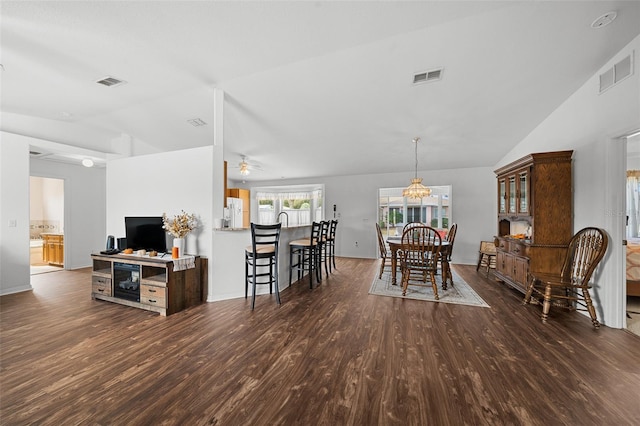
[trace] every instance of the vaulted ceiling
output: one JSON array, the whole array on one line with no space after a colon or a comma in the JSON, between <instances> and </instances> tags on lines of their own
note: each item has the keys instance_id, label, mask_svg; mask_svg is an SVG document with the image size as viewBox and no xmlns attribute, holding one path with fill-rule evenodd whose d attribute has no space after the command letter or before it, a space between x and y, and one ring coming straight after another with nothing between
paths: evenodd
<instances>
[{"instance_id":1,"label":"vaulted ceiling","mask_svg":"<svg viewBox=\"0 0 640 426\"><path fill-rule=\"evenodd\" d=\"M420 136L419 169L445 169L493 165L591 77L602 65L640 33L640 2L618 1L489 1L256 2L188 1L128 2L96 1L76 2L1 2L1 131L33 137L33 148L54 154L50 159L92 157L99 161L125 153L135 155L204 146L213 144L214 87L224 90L224 156L233 167L244 156L261 167L244 179L251 180L406 171L414 168L413 137ZM414 74L442 68L441 80L413 85ZM594 29L591 22L608 11L617 11L617 18L608 26ZM127 83L109 88L95 82L110 75ZM198 117L207 124L195 127L187 121ZM229 169L231 179L242 179L237 169Z\"/></svg>"}]
</instances>

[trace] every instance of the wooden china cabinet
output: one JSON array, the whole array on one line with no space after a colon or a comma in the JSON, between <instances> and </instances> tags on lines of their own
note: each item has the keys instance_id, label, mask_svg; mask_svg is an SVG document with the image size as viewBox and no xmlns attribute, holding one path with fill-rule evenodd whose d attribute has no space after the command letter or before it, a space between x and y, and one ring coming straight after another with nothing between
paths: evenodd
<instances>
[{"instance_id":1,"label":"wooden china cabinet","mask_svg":"<svg viewBox=\"0 0 640 426\"><path fill-rule=\"evenodd\" d=\"M531 154L496 170L498 195L498 234L496 238L497 253L495 274L498 279L525 293L529 272L556 272L560 270L567 246L572 235L572 151L552 152Z\"/></svg>"}]
</instances>

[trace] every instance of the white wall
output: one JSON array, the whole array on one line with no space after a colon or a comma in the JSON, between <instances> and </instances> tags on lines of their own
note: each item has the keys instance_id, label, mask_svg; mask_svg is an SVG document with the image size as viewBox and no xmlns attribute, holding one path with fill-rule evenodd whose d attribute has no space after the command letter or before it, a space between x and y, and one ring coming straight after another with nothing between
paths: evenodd
<instances>
[{"instance_id":1,"label":"white wall","mask_svg":"<svg viewBox=\"0 0 640 426\"><path fill-rule=\"evenodd\" d=\"M18 139L1 132L0 155L0 295L22 291L31 290L29 264L29 147Z\"/></svg>"},{"instance_id":2,"label":"white wall","mask_svg":"<svg viewBox=\"0 0 640 426\"><path fill-rule=\"evenodd\" d=\"M43 232L57 232L64 233L64 180L31 176L30 179L30 221L42 221L57 222L58 228L54 230L40 229L31 229L29 233L33 234L37 230Z\"/></svg>"},{"instance_id":3,"label":"white wall","mask_svg":"<svg viewBox=\"0 0 640 426\"><path fill-rule=\"evenodd\" d=\"M124 216L161 216L165 213L170 216L178 214L183 210L188 213L193 213L199 218L199 227L186 238L186 252L208 256L211 252L208 230L212 228L212 177L213 160L212 147L200 148L124 158L111 161L107 163L107 234L113 235L117 238L125 236Z\"/></svg>"},{"instance_id":4,"label":"white wall","mask_svg":"<svg viewBox=\"0 0 640 426\"><path fill-rule=\"evenodd\" d=\"M595 300L597 305L599 320L610 327L624 327L624 260L622 247L624 207L621 201L624 184L624 156L623 143L617 138L640 127L640 36L638 36L604 66L498 163L497 168L529 153L573 149L574 219L574 232L586 226L602 227L608 232L610 239L608 252L596 277ZM603 93L598 95L599 75L633 51L635 50L634 66L635 74Z\"/></svg>"},{"instance_id":5,"label":"white wall","mask_svg":"<svg viewBox=\"0 0 640 426\"><path fill-rule=\"evenodd\" d=\"M44 215L42 203L43 197L43 188L42 186L43 178L37 177L30 177L30 220L44 220Z\"/></svg>"},{"instance_id":6,"label":"white wall","mask_svg":"<svg viewBox=\"0 0 640 426\"><path fill-rule=\"evenodd\" d=\"M376 258L378 254L375 226L378 209L378 188L407 187L414 172L408 171L402 173L380 174L258 182L257 186L268 186L310 184L325 184L325 218L333 218L332 206L336 203L339 223L336 235L336 255L346 257ZM492 168L469 168L465 169L430 171L418 171L425 185L452 185L451 223L458 222L458 230L452 262L462 264L476 264L480 240L491 240L495 234L497 225L496 186L496 178Z\"/></svg>"},{"instance_id":7,"label":"white wall","mask_svg":"<svg viewBox=\"0 0 640 426\"><path fill-rule=\"evenodd\" d=\"M0 151L1 162L0 173L1 202L0 209L0 295L21 291L30 290L29 245L30 198L29 193L30 175L63 179L65 183L65 270L91 266L90 253L104 244L105 200L104 192L105 182L105 169L90 169L75 165L38 160L30 160L29 145L34 139L0 131L1 138ZM8 227L9 220L16 220L16 227Z\"/></svg>"},{"instance_id":8,"label":"white wall","mask_svg":"<svg viewBox=\"0 0 640 426\"><path fill-rule=\"evenodd\" d=\"M60 179L44 178L40 178L42 183L42 207L43 219L48 220L57 221L59 224L59 232L64 233L64 181Z\"/></svg>"},{"instance_id":9,"label":"white wall","mask_svg":"<svg viewBox=\"0 0 640 426\"><path fill-rule=\"evenodd\" d=\"M76 269L91 266L90 254L103 249L106 241L105 222L106 201L105 196L105 179L106 173L104 168L87 168L83 166L36 159L31 159L27 175L60 179L64 181L64 218L61 222L64 226L64 236L65 240L64 249L64 269Z\"/></svg>"},{"instance_id":10,"label":"white wall","mask_svg":"<svg viewBox=\"0 0 640 426\"><path fill-rule=\"evenodd\" d=\"M113 235L117 238L125 236L124 216L161 216L165 213L170 216L178 214L183 210L188 213L193 213L199 218L199 227L186 238L186 253L199 255L209 258L209 278L213 265L212 258L213 198L217 195L222 200L221 190L214 190L213 178L214 172L214 146L119 159L108 162L107 167L106 187L107 211L106 226L107 234ZM212 293L210 278L208 294ZM221 217L221 213L215 216Z\"/></svg>"}]
</instances>

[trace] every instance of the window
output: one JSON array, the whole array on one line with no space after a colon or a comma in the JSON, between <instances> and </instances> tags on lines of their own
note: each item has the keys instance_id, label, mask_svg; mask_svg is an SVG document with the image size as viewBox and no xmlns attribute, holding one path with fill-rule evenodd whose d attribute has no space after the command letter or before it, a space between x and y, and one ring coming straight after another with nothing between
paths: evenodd
<instances>
[{"instance_id":1,"label":"window","mask_svg":"<svg viewBox=\"0 0 640 426\"><path fill-rule=\"evenodd\" d=\"M323 185L288 186L261 188L254 188L258 205L258 218L256 223L263 224L270 224L282 222L284 226L294 226L309 225L314 221L319 221L323 220L323 195L324 189Z\"/></svg>"},{"instance_id":2,"label":"window","mask_svg":"<svg viewBox=\"0 0 640 426\"><path fill-rule=\"evenodd\" d=\"M409 199L401 195L404 188L379 188L378 215L378 221L384 236L401 235L404 224L414 222L421 222L438 229L447 229L450 221L451 191L451 186L430 186L432 192L430 196L422 199Z\"/></svg>"}]
</instances>

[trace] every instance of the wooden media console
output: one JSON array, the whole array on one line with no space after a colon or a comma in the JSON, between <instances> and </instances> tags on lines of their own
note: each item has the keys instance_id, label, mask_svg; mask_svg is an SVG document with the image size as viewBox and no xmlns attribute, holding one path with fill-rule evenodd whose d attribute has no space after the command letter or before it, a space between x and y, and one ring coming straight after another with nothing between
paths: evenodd
<instances>
[{"instance_id":1,"label":"wooden media console","mask_svg":"<svg viewBox=\"0 0 640 426\"><path fill-rule=\"evenodd\" d=\"M91 254L93 267L92 276L92 298L121 304L141 309L157 312L164 316L169 315L195 305L202 303L202 260L199 256L195 256L195 267L174 272L174 261L169 257L155 257L118 254L113 255ZM128 273L127 279L121 278ZM119 271L125 271L119 276Z\"/></svg>"}]
</instances>

